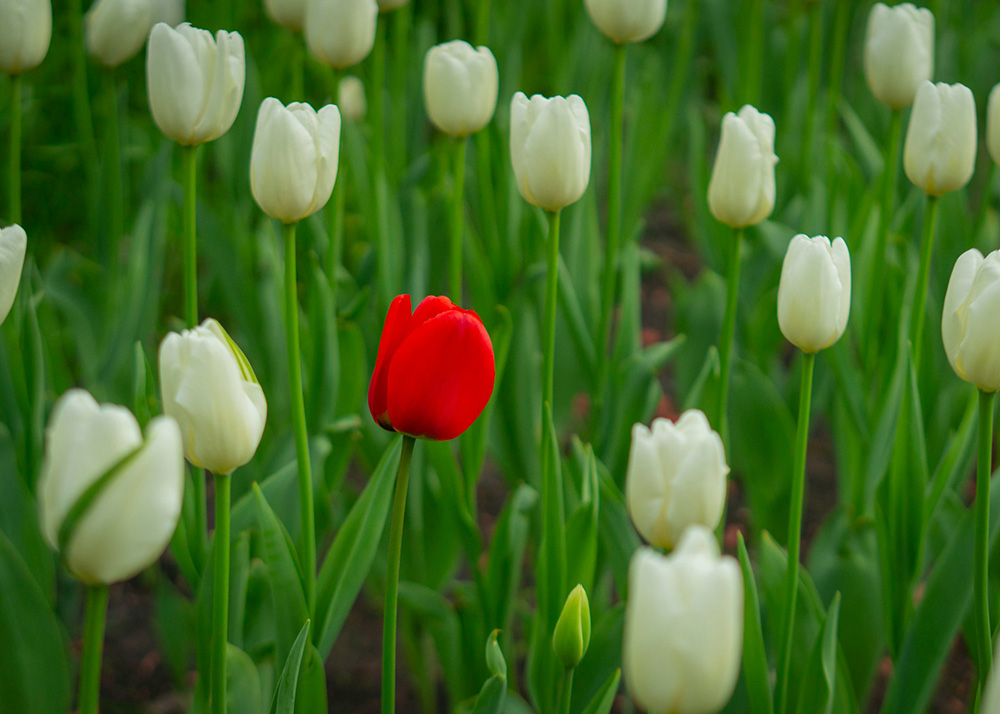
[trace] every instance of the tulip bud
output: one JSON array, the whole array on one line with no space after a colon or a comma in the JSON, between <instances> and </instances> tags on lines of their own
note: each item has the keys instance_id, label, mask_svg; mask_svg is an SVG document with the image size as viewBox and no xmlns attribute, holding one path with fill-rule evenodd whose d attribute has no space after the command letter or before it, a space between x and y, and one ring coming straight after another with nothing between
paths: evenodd
<instances>
[{"instance_id":1,"label":"tulip bud","mask_svg":"<svg viewBox=\"0 0 1000 714\"><path fill-rule=\"evenodd\" d=\"M592 21L602 33L618 44L640 42L653 36L659 31L665 20L667 5L666 0L585 0L585 6Z\"/></svg>"},{"instance_id":2,"label":"tulip bud","mask_svg":"<svg viewBox=\"0 0 1000 714\"><path fill-rule=\"evenodd\" d=\"M390 305L380 340L376 362L368 393L369 408L373 417L383 428L416 437L437 440L450 440L460 435L478 418L492 395L495 378L494 352L490 338L478 315L455 305L446 297L427 296L411 314L410 295L399 295Z\"/></svg>"},{"instance_id":3,"label":"tulip bud","mask_svg":"<svg viewBox=\"0 0 1000 714\"><path fill-rule=\"evenodd\" d=\"M150 0L96 0L85 17L86 41L87 51L106 67L115 67L134 57L145 43L151 27L153 7Z\"/></svg>"},{"instance_id":4,"label":"tulip bud","mask_svg":"<svg viewBox=\"0 0 1000 714\"><path fill-rule=\"evenodd\" d=\"M948 85L944 83L933 84L929 81L923 83L918 90L911 114L904 147L904 167L909 180L928 195L938 196L960 189L967 184L974 170L977 138L975 102L971 91L962 84Z\"/></svg>"},{"instance_id":5,"label":"tulip bud","mask_svg":"<svg viewBox=\"0 0 1000 714\"><path fill-rule=\"evenodd\" d=\"M307 45L311 53L319 60L335 68L345 68L362 62L370 53L374 45L377 26L378 6L375 0L307 0L304 30Z\"/></svg>"},{"instance_id":6,"label":"tulip bud","mask_svg":"<svg viewBox=\"0 0 1000 714\"><path fill-rule=\"evenodd\" d=\"M549 211L557 211L577 201L588 187L591 162L591 134L589 116L586 105L579 96L545 98L535 94L530 100L520 91L513 96L510 115L512 163L519 190L526 201Z\"/></svg>"},{"instance_id":7,"label":"tulip bud","mask_svg":"<svg viewBox=\"0 0 1000 714\"><path fill-rule=\"evenodd\" d=\"M161 23L165 23L171 27L175 27L184 21L185 9L185 4L184 0L153 0L152 4L153 8L151 26Z\"/></svg>"},{"instance_id":8,"label":"tulip bud","mask_svg":"<svg viewBox=\"0 0 1000 714\"><path fill-rule=\"evenodd\" d=\"M410 0L378 0L379 12L382 13L388 12L407 4Z\"/></svg>"},{"instance_id":9,"label":"tulip bud","mask_svg":"<svg viewBox=\"0 0 1000 714\"><path fill-rule=\"evenodd\" d=\"M627 509L636 528L651 545L669 549L678 542L687 528L697 524L713 529L719 524L725 501L728 470L722 438L711 428L705 415L700 410L687 410L676 423L661 418L654 420L651 430L642 424L634 424L625 484Z\"/></svg>"},{"instance_id":10,"label":"tulip bud","mask_svg":"<svg viewBox=\"0 0 1000 714\"><path fill-rule=\"evenodd\" d=\"M47 543L60 552L70 571L87 584L111 583L129 579L156 561L171 540L180 514L184 486L181 435L175 421L169 417L155 417L147 426L145 439L134 416L122 406L98 404L88 392L74 388L63 395L55 405L46 432L46 447L39 483L39 521Z\"/></svg>"},{"instance_id":11,"label":"tulip bud","mask_svg":"<svg viewBox=\"0 0 1000 714\"><path fill-rule=\"evenodd\" d=\"M701 526L691 526L671 556L664 556L647 547L640 548L632 557L629 572L629 592L625 611L622 667L629 693L639 707L650 712L669 712L673 714L708 714L719 711L731 697L738 676L742 654L743 618L743 592L741 572L735 560L728 556L720 557L718 545L711 531Z\"/></svg>"},{"instance_id":12,"label":"tulip bud","mask_svg":"<svg viewBox=\"0 0 1000 714\"><path fill-rule=\"evenodd\" d=\"M851 268L848 247L841 237L832 242L826 236L808 237L800 233L791 240L782 266L777 304L779 326L784 336L805 353L815 353L830 346L839 339L845 330L849 318L851 297Z\"/></svg>"},{"instance_id":13,"label":"tulip bud","mask_svg":"<svg viewBox=\"0 0 1000 714\"><path fill-rule=\"evenodd\" d=\"M960 255L953 269L946 292L942 317L942 338L949 361L958 376L986 393L1000 391L1000 324L997 320L1000 308L1000 251L994 251L984 258L978 250L972 249Z\"/></svg>"},{"instance_id":14,"label":"tulip bud","mask_svg":"<svg viewBox=\"0 0 1000 714\"><path fill-rule=\"evenodd\" d=\"M877 2L870 11L865 38L864 65L865 76L870 89L877 100L893 109L901 109L911 104L920 84L931 79L934 65L934 16L929 10L905 3L891 7Z\"/></svg>"},{"instance_id":15,"label":"tulip bud","mask_svg":"<svg viewBox=\"0 0 1000 714\"><path fill-rule=\"evenodd\" d=\"M251 155L250 168L251 189L256 202L265 213L285 223L295 223L322 209L329 199L335 183L339 161L341 121L338 108L333 105L324 106L318 113L307 103L292 103L286 107L271 96L263 101L258 114Z\"/></svg>"},{"instance_id":16,"label":"tulip bud","mask_svg":"<svg viewBox=\"0 0 1000 714\"><path fill-rule=\"evenodd\" d=\"M261 387L247 358L218 322L209 318L194 329L168 334L161 344L159 354L159 370L164 412L178 422L183 436L185 456L193 465L218 474L229 474L250 461L258 447L266 421L267 403Z\"/></svg>"},{"instance_id":17,"label":"tulip bud","mask_svg":"<svg viewBox=\"0 0 1000 714\"><path fill-rule=\"evenodd\" d=\"M355 76L350 75L342 78L338 84L337 105L343 117L350 121L360 122L364 119L367 109L365 90L362 80Z\"/></svg>"},{"instance_id":18,"label":"tulip bud","mask_svg":"<svg viewBox=\"0 0 1000 714\"><path fill-rule=\"evenodd\" d=\"M423 78L425 101L429 117L439 130L456 137L463 137L479 131L491 121L496 107L499 80L497 63L490 50L483 46L475 48L460 39L431 47L425 57Z\"/></svg>"},{"instance_id":19,"label":"tulip bud","mask_svg":"<svg viewBox=\"0 0 1000 714\"><path fill-rule=\"evenodd\" d=\"M1000 165L1000 84L996 84L989 95L988 103L987 120L987 145L989 153L994 163Z\"/></svg>"},{"instance_id":20,"label":"tulip bud","mask_svg":"<svg viewBox=\"0 0 1000 714\"><path fill-rule=\"evenodd\" d=\"M26 233L20 225L16 224L0 230L0 325L4 322L11 309L18 290L26 251Z\"/></svg>"},{"instance_id":21,"label":"tulip bud","mask_svg":"<svg viewBox=\"0 0 1000 714\"><path fill-rule=\"evenodd\" d=\"M238 114L245 85L244 39L236 32L219 31L213 40L211 33L184 23L175 29L161 22L152 28L147 53L147 79L150 109L156 124L165 135L182 145L195 146L215 139L227 132Z\"/></svg>"},{"instance_id":22,"label":"tulip bud","mask_svg":"<svg viewBox=\"0 0 1000 714\"><path fill-rule=\"evenodd\" d=\"M0 71L10 75L18 75L39 65L46 56L51 39L52 23L52 12L50 0L0 0Z\"/></svg>"},{"instance_id":23,"label":"tulip bud","mask_svg":"<svg viewBox=\"0 0 1000 714\"><path fill-rule=\"evenodd\" d=\"M265 0L265 9L267 14L275 23L294 31L302 30L306 9L307 0Z\"/></svg>"},{"instance_id":24,"label":"tulip bud","mask_svg":"<svg viewBox=\"0 0 1000 714\"><path fill-rule=\"evenodd\" d=\"M553 649L565 668L575 668L586 654L589 645L591 632L591 621L588 597L582 585L578 584L571 592L557 621L553 636Z\"/></svg>"},{"instance_id":25,"label":"tulip bud","mask_svg":"<svg viewBox=\"0 0 1000 714\"><path fill-rule=\"evenodd\" d=\"M730 112L723 117L720 141L715 160L708 190L708 205L716 219L734 228L745 227L761 222L769 216L774 206L776 189L774 167L778 160L774 152L775 126L770 116L759 112L752 106L744 105L737 114Z\"/></svg>"}]
</instances>

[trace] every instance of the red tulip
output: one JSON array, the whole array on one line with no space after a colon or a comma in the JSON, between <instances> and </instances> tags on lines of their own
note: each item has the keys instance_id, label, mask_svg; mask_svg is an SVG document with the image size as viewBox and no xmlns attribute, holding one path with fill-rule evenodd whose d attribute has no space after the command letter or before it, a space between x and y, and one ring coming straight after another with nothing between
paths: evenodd
<instances>
[{"instance_id":1,"label":"red tulip","mask_svg":"<svg viewBox=\"0 0 1000 714\"><path fill-rule=\"evenodd\" d=\"M446 297L430 296L421 301L411 316L410 295L399 295L390 305L380 341L376 363L369 389L368 398L371 414L383 428L412 436L437 440L448 440L459 436L478 418L492 395L495 379L494 353L490 338L479 316L473 310L465 310L455 305Z\"/></svg>"}]
</instances>

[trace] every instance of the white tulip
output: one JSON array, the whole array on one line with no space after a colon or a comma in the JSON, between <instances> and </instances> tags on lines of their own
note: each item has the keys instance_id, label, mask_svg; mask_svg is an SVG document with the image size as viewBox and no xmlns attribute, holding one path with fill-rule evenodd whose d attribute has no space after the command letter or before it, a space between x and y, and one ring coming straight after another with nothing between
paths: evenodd
<instances>
[{"instance_id":1,"label":"white tulip","mask_svg":"<svg viewBox=\"0 0 1000 714\"><path fill-rule=\"evenodd\" d=\"M867 82L875 98L893 109L900 109L911 105L920 84L932 78L934 62L934 16L929 10L905 3L891 7L877 2L870 11L866 32L864 56L864 69Z\"/></svg>"},{"instance_id":2,"label":"white tulip","mask_svg":"<svg viewBox=\"0 0 1000 714\"><path fill-rule=\"evenodd\" d=\"M598 29L616 43L640 42L653 36L661 29L666 16L667 0L585 0L585 6L592 21Z\"/></svg>"},{"instance_id":3,"label":"white tulip","mask_svg":"<svg viewBox=\"0 0 1000 714\"><path fill-rule=\"evenodd\" d=\"M591 163L591 131L587 106L579 96L545 98L536 94L529 100L524 93L518 92L513 97L510 114L512 163L519 190L526 201L550 211L557 211L575 202L582 196L588 185Z\"/></svg>"},{"instance_id":4,"label":"white tulip","mask_svg":"<svg viewBox=\"0 0 1000 714\"><path fill-rule=\"evenodd\" d=\"M1000 84L996 84L989 95L987 113L987 147L990 155L994 163L1000 165Z\"/></svg>"},{"instance_id":5,"label":"white tulip","mask_svg":"<svg viewBox=\"0 0 1000 714\"><path fill-rule=\"evenodd\" d=\"M0 325L4 322L11 309L18 290L26 252L27 235L19 224L0 229Z\"/></svg>"},{"instance_id":6,"label":"white tulip","mask_svg":"<svg viewBox=\"0 0 1000 714\"><path fill-rule=\"evenodd\" d=\"M307 0L265 0L265 9L267 14L274 22L291 30L298 31L303 29Z\"/></svg>"},{"instance_id":7,"label":"white tulip","mask_svg":"<svg viewBox=\"0 0 1000 714\"><path fill-rule=\"evenodd\" d=\"M46 447L39 484L39 521L48 544L59 551L71 572L87 584L111 583L129 579L156 561L171 540L180 515L184 482L184 470L180 430L171 417L155 417L147 426L145 439L134 416L122 406L98 404L88 392L76 388L64 394L55 405L46 432ZM98 488L91 502L85 503L93 488Z\"/></svg>"},{"instance_id":8,"label":"white tulip","mask_svg":"<svg viewBox=\"0 0 1000 714\"><path fill-rule=\"evenodd\" d=\"M342 78L338 85L337 104L343 118L356 122L363 121L367 110L367 106L364 83L357 76L349 75Z\"/></svg>"},{"instance_id":9,"label":"white tulip","mask_svg":"<svg viewBox=\"0 0 1000 714\"><path fill-rule=\"evenodd\" d=\"M696 524L714 529L719 523L725 502L728 468L723 443L701 411L689 410L675 423L663 418L654 420L651 430L642 424L634 424L625 485L626 502L632 520L640 534L651 544L663 548L670 548L678 543L686 529Z\"/></svg>"},{"instance_id":10,"label":"white tulip","mask_svg":"<svg viewBox=\"0 0 1000 714\"><path fill-rule=\"evenodd\" d=\"M150 108L156 124L164 134L182 145L195 146L216 139L230 129L240 109L245 83L244 39L236 32L219 31L213 40L211 33L184 23L175 29L163 22L154 26L150 35L147 56L147 80Z\"/></svg>"},{"instance_id":11,"label":"white tulip","mask_svg":"<svg viewBox=\"0 0 1000 714\"><path fill-rule=\"evenodd\" d=\"M335 68L346 68L360 63L369 55L373 48L377 29L378 7L376 0L308 0L306 5L304 31L307 47L317 59Z\"/></svg>"},{"instance_id":12,"label":"white tulip","mask_svg":"<svg viewBox=\"0 0 1000 714\"><path fill-rule=\"evenodd\" d=\"M743 617L743 589L740 568L731 556L720 557L718 545L711 531L701 526L692 526L685 534L677 548L670 556L662 556L650 547L642 547L633 555L629 571L629 590L625 613L622 667L629 693L641 709L658 714L711 714L720 710L731 697L739 672L742 655Z\"/></svg>"},{"instance_id":13,"label":"white tulip","mask_svg":"<svg viewBox=\"0 0 1000 714\"><path fill-rule=\"evenodd\" d=\"M410 0L378 0L379 10L382 13L394 10L407 4Z\"/></svg>"},{"instance_id":14,"label":"white tulip","mask_svg":"<svg viewBox=\"0 0 1000 714\"><path fill-rule=\"evenodd\" d=\"M1000 294L1000 251L994 251L984 258L978 250L972 249L960 255L953 269L946 292L942 317L942 338L949 361L958 376L986 392L1000 391Z\"/></svg>"},{"instance_id":15,"label":"white tulip","mask_svg":"<svg viewBox=\"0 0 1000 714\"><path fill-rule=\"evenodd\" d=\"M769 216L774 207L776 191L774 166L779 161L774 152L775 126L771 116L760 112L750 105L744 105L737 114L730 112L723 117L720 141L713 167L708 192L708 201L710 209L716 219L734 228L746 227L761 222Z\"/></svg>"},{"instance_id":16,"label":"white tulip","mask_svg":"<svg viewBox=\"0 0 1000 714\"><path fill-rule=\"evenodd\" d=\"M115 67L134 57L145 43L152 26L153 9L151 0L96 0L85 17L86 44L88 52L106 67Z\"/></svg>"},{"instance_id":17,"label":"white tulip","mask_svg":"<svg viewBox=\"0 0 1000 714\"><path fill-rule=\"evenodd\" d=\"M427 111L431 120L441 131L456 137L463 137L479 131L491 121L496 107L499 77L497 63L491 51L483 46L475 48L460 39L431 47L425 57L423 74L424 94Z\"/></svg>"},{"instance_id":18,"label":"white tulip","mask_svg":"<svg viewBox=\"0 0 1000 714\"><path fill-rule=\"evenodd\" d=\"M37 66L44 60L50 44L52 28L52 12L50 0L0 0L0 71L10 75L18 75Z\"/></svg>"},{"instance_id":19,"label":"white tulip","mask_svg":"<svg viewBox=\"0 0 1000 714\"><path fill-rule=\"evenodd\" d=\"M260 208L269 215L285 223L297 222L323 208L332 193L338 171L341 120L338 108L328 104L317 113L308 103L293 103L285 107L273 96L262 102L258 115L251 154L250 175L252 193Z\"/></svg>"},{"instance_id":20,"label":"white tulip","mask_svg":"<svg viewBox=\"0 0 1000 714\"><path fill-rule=\"evenodd\" d=\"M971 91L962 84L933 84L929 81L923 83L918 90L910 118L904 149L904 167L909 180L928 195L938 196L960 189L967 184L974 170L977 140L975 101Z\"/></svg>"},{"instance_id":21,"label":"white tulip","mask_svg":"<svg viewBox=\"0 0 1000 714\"><path fill-rule=\"evenodd\" d=\"M151 24L153 26L162 22L172 27L175 27L184 21L185 11L185 0L153 0L153 16Z\"/></svg>"},{"instance_id":22,"label":"white tulip","mask_svg":"<svg viewBox=\"0 0 1000 714\"><path fill-rule=\"evenodd\" d=\"M250 461L258 447L266 421L267 405L263 391L247 358L218 322L209 318L196 328L179 333L170 333L161 344L159 354L159 371L164 412L179 423L183 437L185 456L194 465L217 474L228 474Z\"/></svg>"},{"instance_id":23,"label":"white tulip","mask_svg":"<svg viewBox=\"0 0 1000 714\"><path fill-rule=\"evenodd\" d=\"M777 302L778 322L784 336L805 353L815 353L835 343L845 331L849 316L851 299L851 267L849 250L842 238L836 238L832 244L827 236L808 237L800 233L790 241L782 267Z\"/></svg>"}]
</instances>

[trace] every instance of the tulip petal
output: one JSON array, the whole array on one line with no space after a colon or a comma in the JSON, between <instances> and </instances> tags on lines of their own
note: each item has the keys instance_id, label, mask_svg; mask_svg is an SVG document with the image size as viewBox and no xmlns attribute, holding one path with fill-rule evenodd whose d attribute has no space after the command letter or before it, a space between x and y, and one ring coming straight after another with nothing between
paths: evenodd
<instances>
[{"instance_id":1,"label":"tulip petal","mask_svg":"<svg viewBox=\"0 0 1000 714\"><path fill-rule=\"evenodd\" d=\"M966 373L960 369L958 360L960 347L965 335L968 318L967 311L964 307L978 269L985 259L978 249L970 249L961 255L955 263L947 288L942 313L942 342L951 365L961 379L966 379Z\"/></svg>"},{"instance_id":2,"label":"tulip petal","mask_svg":"<svg viewBox=\"0 0 1000 714\"><path fill-rule=\"evenodd\" d=\"M438 440L452 439L464 432L478 417L491 397L495 378L495 365L492 345L482 322L473 311L453 309L428 320L414 330L400 345L391 359L388 378L388 410L392 427L397 431L414 436Z\"/></svg>"},{"instance_id":3,"label":"tulip petal","mask_svg":"<svg viewBox=\"0 0 1000 714\"><path fill-rule=\"evenodd\" d=\"M369 409L374 419L385 429L394 430L389 418L387 392L389 365L400 344L411 332L411 301L409 295L398 295L390 305L381 336L375 366L369 388L368 397Z\"/></svg>"}]
</instances>

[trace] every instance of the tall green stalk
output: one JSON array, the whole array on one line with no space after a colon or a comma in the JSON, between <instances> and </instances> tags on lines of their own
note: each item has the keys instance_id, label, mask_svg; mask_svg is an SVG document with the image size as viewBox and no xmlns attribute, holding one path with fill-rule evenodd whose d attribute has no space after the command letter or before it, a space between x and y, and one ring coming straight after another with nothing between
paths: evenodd
<instances>
[{"instance_id":1,"label":"tall green stalk","mask_svg":"<svg viewBox=\"0 0 1000 714\"><path fill-rule=\"evenodd\" d=\"M602 305L598 337L601 350L602 378L601 391L606 377L611 337L611 315L613 311L618 267L620 263L621 223L621 191L623 124L626 54L627 44L615 44L611 86L611 112L609 146L609 169L607 211L607 240L602 281Z\"/></svg>"},{"instance_id":2,"label":"tall green stalk","mask_svg":"<svg viewBox=\"0 0 1000 714\"><path fill-rule=\"evenodd\" d=\"M727 297L724 315L719 349L720 361L720 377L716 408L716 424L725 444L728 440L727 406L731 358L735 329L741 257L741 248L744 232L743 227L734 230L734 240L727 270Z\"/></svg>"},{"instance_id":3,"label":"tall green stalk","mask_svg":"<svg viewBox=\"0 0 1000 714\"><path fill-rule=\"evenodd\" d=\"M449 282L450 298L461 305L462 302L462 273L464 221L464 190L467 138L463 137L456 140L453 179L452 214L450 244Z\"/></svg>"},{"instance_id":4,"label":"tall green stalk","mask_svg":"<svg viewBox=\"0 0 1000 714\"><path fill-rule=\"evenodd\" d=\"M336 305L337 281L337 273L342 260L344 233L344 226L347 184L346 186L347 162L342 160L339 165L337 179L333 191L333 199L330 203L329 212L329 243L326 255L327 261L326 270L330 288Z\"/></svg>"},{"instance_id":5,"label":"tall green stalk","mask_svg":"<svg viewBox=\"0 0 1000 714\"><path fill-rule=\"evenodd\" d=\"M215 474L215 530L213 539L214 553L213 606L211 644L211 709L213 714L227 714L226 694L226 656L228 632L229 576L230 566L230 521L231 475Z\"/></svg>"},{"instance_id":6,"label":"tall green stalk","mask_svg":"<svg viewBox=\"0 0 1000 714\"><path fill-rule=\"evenodd\" d=\"M108 171L108 185L110 194L109 239L107 243L107 256L108 264L113 266L117 263L119 243L124 233L124 188L122 166L120 125L118 103L118 88L114 68L105 69L108 124L108 134L106 150L106 164Z\"/></svg>"},{"instance_id":7,"label":"tall green stalk","mask_svg":"<svg viewBox=\"0 0 1000 714\"><path fill-rule=\"evenodd\" d=\"M802 147L800 156L805 168L816 161L816 156L813 152L813 140L815 125L817 118L812 110L817 104L821 74L823 49L823 3L815 2L808 7L809 17L809 44L808 67L807 110L802 114L804 123L802 135Z\"/></svg>"},{"instance_id":8,"label":"tall green stalk","mask_svg":"<svg viewBox=\"0 0 1000 714\"><path fill-rule=\"evenodd\" d=\"M975 507L974 578L974 616L978 654L977 666L978 672L978 688L980 698L991 670L992 658L992 644L988 592L990 487L992 463L993 418L995 393L980 392L978 443L978 454Z\"/></svg>"},{"instance_id":9,"label":"tall green stalk","mask_svg":"<svg viewBox=\"0 0 1000 714\"><path fill-rule=\"evenodd\" d=\"M83 29L83 14L80 0L70 0L66 12L70 25L71 46L73 50L73 90L74 112L78 142L81 148L81 159L87 183L87 206L88 228L93 232L98 231L98 205L100 194L98 169L100 160L95 139L87 80L87 62Z\"/></svg>"},{"instance_id":10,"label":"tall green stalk","mask_svg":"<svg viewBox=\"0 0 1000 714\"><path fill-rule=\"evenodd\" d=\"M742 103L758 106L760 102L763 58L764 20L764 0L751 0L750 11L750 21L745 59L741 66L747 70L746 79L740 83L744 90ZM784 86L792 86L787 81Z\"/></svg>"},{"instance_id":11,"label":"tall green stalk","mask_svg":"<svg viewBox=\"0 0 1000 714\"><path fill-rule=\"evenodd\" d=\"M924 218L923 234L921 245L920 265L909 330L909 335L912 346L915 372L919 373L921 363L922 343L922 337L925 319L926 305L930 268L932 258L939 202L939 197L933 196L928 196L927 207Z\"/></svg>"},{"instance_id":12,"label":"tall green stalk","mask_svg":"<svg viewBox=\"0 0 1000 714\"><path fill-rule=\"evenodd\" d=\"M564 670L560 688L558 710L559 714L570 714L570 709L573 683L574 671L574 667L567 667Z\"/></svg>"},{"instance_id":13,"label":"tall green stalk","mask_svg":"<svg viewBox=\"0 0 1000 714\"><path fill-rule=\"evenodd\" d=\"M559 253L560 211L547 212L549 225L543 331L543 362L542 421L543 425L545 404L553 405L555 333L558 290L558 267ZM543 446L545 442L545 431L543 428Z\"/></svg>"},{"instance_id":14,"label":"tall green stalk","mask_svg":"<svg viewBox=\"0 0 1000 714\"><path fill-rule=\"evenodd\" d=\"M395 490L390 528L389 556L385 606L383 614L383 645L381 714L393 714L395 710L395 662L398 586L405 510L411 458L415 442L415 438L404 434Z\"/></svg>"},{"instance_id":15,"label":"tall green stalk","mask_svg":"<svg viewBox=\"0 0 1000 714\"><path fill-rule=\"evenodd\" d=\"M21 97L22 75L14 75L11 79L11 105L10 130L8 188L9 194L9 205L8 218L10 222L20 224L21 220L21 162L22 124Z\"/></svg>"},{"instance_id":16,"label":"tall green stalk","mask_svg":"<svg viewBox=\"0 0 1000 714\"><path fill-rule=\"evenodd\" d=\"M99 707L100 682L106 615L109 593L108 585L87 586L83 647L81 659L78 701L78 714L97 714Z\"/></svg>"},{"instance_id":17,"label":"tall green stalk","mask_svg":"<svg viewBox=\"0 0 1000 714\"><path fill-rule=\"evenodd\" d=\"M789 519L784 621L782 630L783 640L778 669L778 689L777 694L778 714L784 714L789 711L787 696L796 606L802 519L811 398L815 354L803 353L801 385Z\"/></svg>"},{"instance_id":18,"label":"tall green stalk","mask_svg":"<svg viewBox=\"0 0 1000 714\"><path fill-rule=\"evenodd\" d=\"M296 223L290 223L283 226L285 250L284 260L286 348L289 374L292 416L295 438L302 542L300 548L301 560L305 578L308 611L312 617L315 608L316 566L315 517L313 501L313 489L308 438L302 382L299 334L296 265Z\"/></svg>"},{"instance_id":19,"label":"tall green stalk","mask_svg":"<svg viewBox=\"0 0 1000 714\"><path fill-rule=\"evenodd\" d=\"M384 98L386 53L385 22L378 22L372 57L372 78L370 88L369 112L371 137L370 142L372 193L375 204L375 237L379 303L387 306L391 298L391 282L390 278L391 254L384 215L387 209L383 202L381 183L386 175L384 144Z\"/></svg>"}]
</instances>

